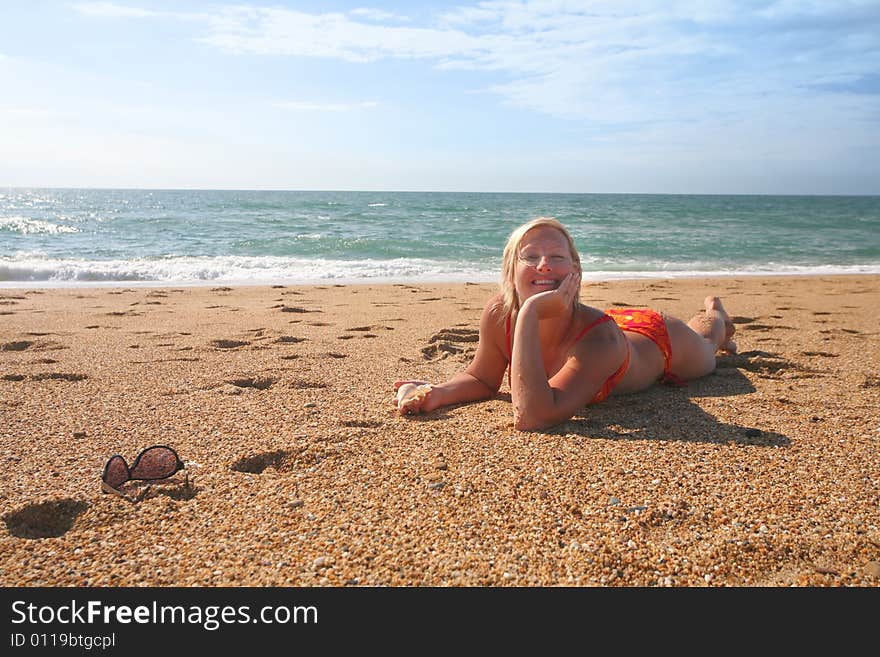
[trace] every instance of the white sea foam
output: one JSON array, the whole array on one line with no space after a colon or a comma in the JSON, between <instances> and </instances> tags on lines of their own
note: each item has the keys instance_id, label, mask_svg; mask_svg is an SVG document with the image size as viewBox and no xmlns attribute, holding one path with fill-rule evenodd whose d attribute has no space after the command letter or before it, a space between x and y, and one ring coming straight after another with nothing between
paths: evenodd
<instances>
[{"instance_id":1,"label":"white sea foam","mask_svg":"<svg viewBox=\"0 0 880 657\"><path fill-rule=\"evenodd\" d=\"M601 270L585 271L583 275L584 281L678 278L707 278L745 276L798 276L880 274L880 264L875 265L863 265L841 266L832 265L810 266L784 265L772 266L751 266L725 267L714 269L681 269L667 268L635 270Z\"/></svg>"},{"instance_id":2,"label":"white sea foam","mask_svg":"<svg viewBox=\"0 0 880 657\"><path fill-rule=\"evenodd\" d=\"M499 278L499 263L492 261L482 265L408 258L381 260L345 260L272 257L169 257L153 259L111 260L51 259L31 251L11 257L0 256L0 287L79 287L123 284L134 285L280 284L431 282L496 282ZM880 274L880 264L844 266L778 266L683 269L664 267L624 270L586 270L583 277L585 282L608 280L659 278L684 278L789 275Z\"/></svg>"},{"instance_id":3,"label":"white sea foam","mask_svg":"<svg viewBox=\"0 0 880 657\"><path fill-rule=\"evenodd\" d=\"M120 283L133 284L212 284L216 283L259 284L277 283L298 284L419 281L482 282L497 280L497 269L458 263L405 258L385 260L337 260L313 258L251 257L238 256L216 257L170 257L158 259L108 260L53 259L20 254L14 257L0 257L0 288L32 285L54 287Z\"/></svg>"},{"instance_id":4,"label":"white sea foam","mask_svg":"<svg viewBox=\"0 0 880 657\"><path fill-rule=\"evenodd\" d=\"M50 222L19 216L8 216L6 217L0 217L0 230L6 230L23 234L32 234L45 233L49 234L72 233L80 232L77 227L61 224L55 224Z\"/></svg>"}]
</instances>

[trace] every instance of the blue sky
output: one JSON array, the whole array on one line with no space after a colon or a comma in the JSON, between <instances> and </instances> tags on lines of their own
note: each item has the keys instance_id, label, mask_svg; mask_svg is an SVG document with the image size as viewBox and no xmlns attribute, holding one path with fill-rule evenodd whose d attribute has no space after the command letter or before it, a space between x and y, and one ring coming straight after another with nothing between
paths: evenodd
<instances>
[{"instance_id":1,"label":"blue sky","mask_svg":"<svg viewBox=\"0 0 880 657\"><path fill-rule=\"evenodd\" d=\"M652 1L327 2L95 2L20 0L0 4L0 186L646 193L880 194L880 0Z\"/></svg>"}]
</instances>

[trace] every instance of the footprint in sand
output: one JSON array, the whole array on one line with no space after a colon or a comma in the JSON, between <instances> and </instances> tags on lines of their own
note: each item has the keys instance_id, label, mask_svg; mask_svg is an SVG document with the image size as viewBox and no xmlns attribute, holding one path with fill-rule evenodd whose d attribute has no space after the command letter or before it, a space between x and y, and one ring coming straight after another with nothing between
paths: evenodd
<instances>
[{"instance_id":1,"label":"footprint in sand","mask_svg":"<svg viewBox=\"0 0 880 657\"><path fill-rule=\"evenodd\" d=\"M428 360L444 359L450 356L456 356L461 360L466 360L472 356L475 351L473 347L459 347L459 343L475 343L479 341L479 330L464 328L443 328L429 338L429 345L421 349L424 358Z\"/></svg>"},{"instance_id":2,"label":"footprint in sand","mask_svg":"<svg viewBox=\"0 0 880 657\"><path fill-rule=\"evenodd\" d=\"M235 340L221 339L211 341L212 346L222 349L232 349L245 346L250 345L250 342L246 341Z\"/></svg>"},{"instance_id":3,"label":"footprint in sand","mask_svg":"<svg viewBox=\"0 0 880 657\"><path fill-rule=\"evenodd\" d=\"M371 428L378 428L383 426L384 422L362 419L357 419L353 420L345 420L340 422L340 425L346 427Z\"/></svg>"},{"instance_id":4,"label":"footprint in sand","mask_svg":"<svg viewBox=\"0 0 880 657\"><path fill-rule=\"evenodd\" d=\"M274 341L277 343L293 344L301 342L308 340L306 338L291 336L281 336Z\"/></svg>"},{"instance_id":5,"label":"footprint in sand","mask_svg":"<svg viewBox=\"0 0 880 657\"><path fill-rule=\"evenodd\" d=\"M479 341L479 331L475 329L465 328L443 328L429 338L429 343L434 343L440 341L444 341L464 343L473 343Z\"/></svg>"},{"instance_id":6,"label":"footprint in sand","mask_svg":"<svg viewBox=\"0 0 880 657\"><path fill-rule=\"evenodd\" d=\"M782 325L751 324L744 326L744 330L759 331L784 330L795 330L794 327Z\"/></svg>"},{"instance_id":7,"label":"footprint in sand","mask_svg":"<svg viewBox=\"0 0 880 657\"><path fill-rule=\"evenodd\" d=\"M34 343L30 341L14 341L0 345L0 351L23 351L31 347Z\"/></svg>"},{"instance_id":8,"label":"footprint in sand","mask_svg":"<svg viewBox=\"0 0 880 657\"><path fill-rule=\"evenodd\" d=\"M318 310L312 310L301 307L293 306L282 305L280 306L273 306L272 309L280 308L280 311L286 313L319 313L323 311Z\"/></svg>"},{"instance_id":9,"label":"footprint in sand","mask_svg":"<svg viewBox=\"0 0 880 657\"><path fill-rule=\"evenodd\" d=\"M293 472L297 467L311 467L323 461L336 456L336 452L312 444L308 444L295 450L278 450L242 457L235 461L230 467L231 471L252 474L261 474L270 468L279 473Z\"/></svg>"},{"instance_id":10,"label":"footprint in sand","mask_svg":"<svg viewBox=\"0 0 880 657\"><path fill-rule=\"evenodd\" d=\"M18 340L0 345L0 351L22 351L30 349L37 351L61 350L70 348L61 343L52 341L35 341Z\"/></svg>"},{"instance_id":11,"label":"footprint in sand","mask_svg":"<svg viewBox=\"0 0 880 657\"><path fill-rule=\"evenodd\" d=\"M9 512L2 517L10 534L19 538L34 539L60 537L70 530L78 517L88 509L90 505L84 501L69 498L28 505L16 511Z\"/></svg>"},{"instance_id":12,"label":"footprint in sand","mask_svg":"<svg viewBox=\"0 0 880 657\"><path fill-rule=\"evenodd\" d=\"M200 360L199 358L195 357L180 357L176 358L171 358L159 359L143 361L128 361L132 364L151 364L171 362L196 362ZM138 348L138 345L130 345L131 348Z\"/></svg>"},{"instance_id":13,"label":"footprint in sand","mask_svg":"<svg viewBox=\"0 0 880 657\"><path fill-rule=\"evenodd\" d=\"M450 356L457 356L461 360L466 360L468 355L474 351L473 349L465 349L449 343L441 342L421 348L421 352L425 360L437 360L444 359Z\"/></svg>"},{"instance_id":14,"label":"footprint in sand","mask_svg":"<svg viewBox=\"0 0 880 657\"><path fill-rule=\"evenodd\" d=\"M230 469L236 472L240 472L252 474L261 474L268 468L273 468L281 472L288 460L291 453L285 450L275 450L277 451L267 452L240 458L231 465Z\"/></svg>"},{"instance_id":15,"label":"footprint in sand","mask_svg":"<svg viewBox=\"0 0 880 657\"><path fill-rule=\"evenodd\" d=\"M81 381L89 378L86 374L70 373L51 372L49 373L43 373L33 374L28 376L19 374L8 374L3 376L1 380L19 382L28 379L33 381L52 380L63 380L72 382Z\"/></svg>"},{"instance_id":16,"label":"footprint in sand","mask_svg":"<svg viewBox=\"0 0 880 657\"><path fill-rule=\"evenodd\" d=\"M252 377L244 377L226 380L225 383L240 388L250 388L260 390L265 390L271 387L276 381L276 379L271 377L254 376Z\"/></svg>"},{"instance_id":17,"label":"footprint in sand","mask_svg":"<svg viewBox=\"0 0 880 657\"><path fill-rule=\"evenodd\" d=\"M833 329L828 329L820 330L819 333L824 334L830 334L843 333L855 335L861 335L860 331L855 330L851 329L841 328L835 328Z\"/></svg>"},{"instance_id":18,"label":"footprint in sand","mask_svg":"<svg viewBox=\"0 0 880 657\"><path fill-rule=\"evenodd\" d=\"M30 376L31 379L36 381L45 380L62 380L74 382L84 380L89 378L86 374L72 373L49 372L51 373L44 373L34 374Z\"/></svg>"},{"instance_id":19,"label":"footprint in sand","mask_svg":"<svg viewBox=\"0 0 880 657\"><path fill-rule=\"evenodd\" d=\"M327 387L327 384L323 382L318 382L303 380L298 380L290 383L289 387L296 389L322 389Z\"/></svg>"}]
</instances>

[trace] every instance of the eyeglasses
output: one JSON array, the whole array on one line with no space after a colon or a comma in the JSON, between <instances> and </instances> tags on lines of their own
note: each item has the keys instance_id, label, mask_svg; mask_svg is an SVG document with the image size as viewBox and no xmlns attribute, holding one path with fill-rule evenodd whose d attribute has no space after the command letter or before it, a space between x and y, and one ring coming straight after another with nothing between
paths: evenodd
<instances>
[{"instance_id":1,"label":"eyeglasses","mask_svg":"<svg viewBox=\"0 0 880 657\"><path fill-rule=\"evenodd\" d=\"M186 468L185 464L171 447L159 445L146 448L139 453L130 467L121 455L114 455L107 462L102 473L102 491L128 497L119 487L126 482L132 480L157 481L169 478L179 471ZM189 489L189 481L187 476L185 484ZM147 490L140 496L141 500L146 494Z\"/></svg>"},{"instance_id":2,"label":"eyeglasses","mask_svg":"<svg viewBox=\"0 0 880 657\"><path fill-rule=\"evenodd\" d=\"M529 267L537 267L540 263L542 258L546 258L548 263L553 266L561 266L568 263L571 263L571 257L564 255L552 255L546 256L529 253L530 254L519 254L518 259Z\"/></svg>"}]
</instances>

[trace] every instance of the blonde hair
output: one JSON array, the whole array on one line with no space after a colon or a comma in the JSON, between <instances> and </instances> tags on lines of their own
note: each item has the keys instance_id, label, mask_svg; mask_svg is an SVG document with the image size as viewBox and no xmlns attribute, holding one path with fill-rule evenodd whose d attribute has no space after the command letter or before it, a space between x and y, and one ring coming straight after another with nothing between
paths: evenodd
<instances>
[{"instance_id":1,"label":"blonde hair","mask_svg":"<svg viewBox=\"0 0 880 657\"><path fill-rule=\"evenodd\" d=\"M520 303L515 286L515 272L521 243L529 231L539 227L550 227L559 231L565 238L568 244L571 258L577 270L581 270L580 258L571 235L565 227L557 220L551 217L537 217L517 228L510 235L503 251L501 287L503 317L510 317L514 311L519 309ZM579 302L579 292L575 292L573 303L576 307Z\"/></svg>"}]
</instances>

